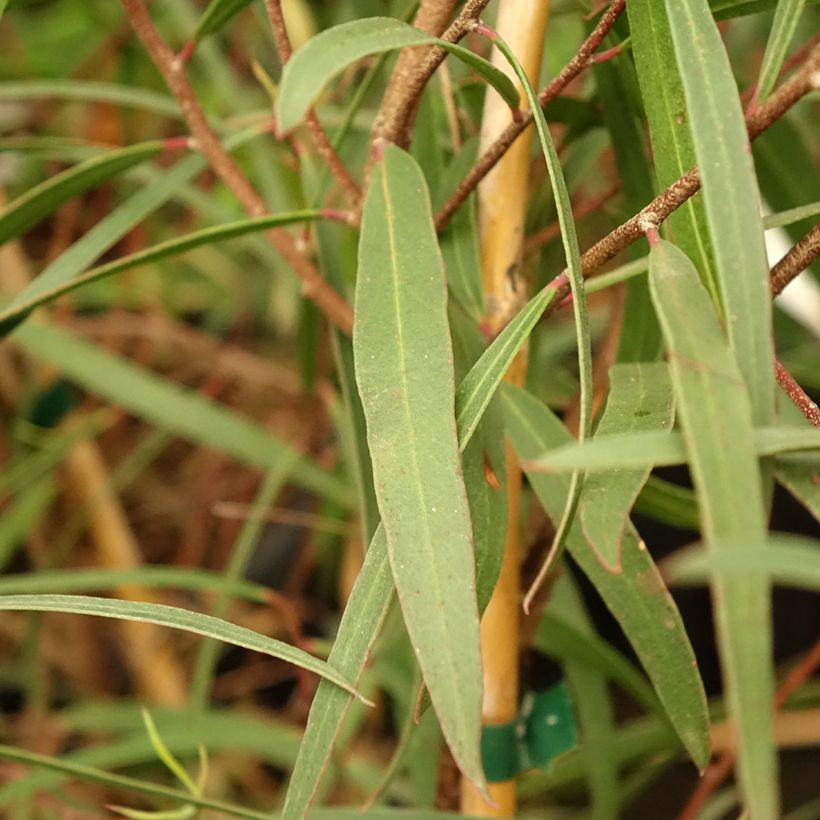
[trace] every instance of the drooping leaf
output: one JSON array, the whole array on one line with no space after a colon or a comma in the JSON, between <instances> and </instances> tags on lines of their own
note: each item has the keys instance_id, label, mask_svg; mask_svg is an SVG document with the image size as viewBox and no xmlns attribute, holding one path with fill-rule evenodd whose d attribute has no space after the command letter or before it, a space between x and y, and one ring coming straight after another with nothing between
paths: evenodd
<instances>
[{"instance_id":1,"label":"drooping leaf","mask_svg":"<svg viewBox=\"0 0 820 820\"><path fill-rule=\"evenodd\" d=\"M197 634L256 651L287 661L316 674L348 692L360 697L353 686L333 667L301 650L248 629L217 618L185 609L152 603L74 595L41 594L37 595L0 595L0 611L30 611L72 613L156 624Z\"/></svg>"},{"instance_id":2,"label":"drooping leaf","mask_svg":"<svg viewBox=\"0 0 820 820\"><path fill-rule=\"evenodd\" d=\"M597 428L593 442L612 434L641 430L670 429L673 421L673 402L668 367L665 363L618 364L610 369L610 390L605 411ZM587 477L584 493L579 509L579 521L585 539L604 567L614 571L620 571L620 555L622 538L629 523L629 513L650 472L651 466L633 471L617 469L612 472L598 473Z\"/></svg>"},{"instance_id":3,"label":"drooping leaf","mask_svg":"<svg viewBox=\"0 0 820 820\"><path fill-rule=\"evenodd\" d=\"M519 94L509 77L487 61L465 48L436 38L394 18L384 17L373 17L353 21L326 30L315 36L295 52L284 68L276 106L277 123L280 131L287 132L300 122L325 85L346 67L363 57L409 46L437 45L446 49L479 73L496 89L511 107L518 108Z\"/></svg>"},{"instance_id":4,"label":"drooping leaf","mask_svg":"<svg viewBox=\"0 0 820 820\"><path fill-rule=\"evenodd\" d=\"M743 563L746 551L766 547L765 514L761 472L752 443L752 405L736 360L727 344L713 308L691 262L678 248L659 239L650 258L650 286L667 345L679 416L700 509L703 538L712 553ZM716 575L713 585L716 600L715 615L729 713L738 733L738 777L746 803L764 818L778 817L777 764L771 724L771 706L774 687L771 650L770 587L767 578Z\"/></svg>"},{"instance_id":5,"label":"drooping leaf","mask_svg":"<svg viewBox=\"0 0 820 820\"><path fill-rule=\"evenodd\" d=\"M780 459L776 460L775 475L778 482L782 485L820 522L820 458L814 458L805 461L801 460Z\"/></svg>"},{"instance_id":6,"label":"drooping leaf","mask_svg":"<svg viewBox=\"0 0 820 820\"><path fill-rule=\"evenodd\" d=\"M171 239L92 269L72 279L45 291L38 288L30 298L26 299L26 291L18 295L11 306L0 313L0 335L12 328L34 309L78 288L140 265L148 264L172 256L181 254L198 247L219 242L276 227L321 218L322 211L308 210L258 217L199 230L178 238Z\"/></svg>"},{"instance_id":7,"label":"drooping leaf","mask_svg":"<svg viewBox=\"0 0 820 820\"><path fill-rule=\"evenodd\" d=\"M773 89L786 57L789 46L792 40L800 18L805 7L806 0L779 0L761 65L758 82L757 93L757 99L761 101L765 100Z\"/></svg>"},{"instance_id":8,"label":"drooping leaf","mask_svg":"<svg viewBox=\"0 0 820 820\"><path fill-rule=\"evenodd\" d=\"M305 487L333 498L345 505L351 502L350 489L344 483L297 454L287 445L279 441L263 426L205 397L158 376L117 355L109 353L89 342L45 324L32 322L21 327L14 336L15 342L32 356L50 363L68 378L164 429L227 453L246 463L265 469L280 461L291 462L291 476Z\"/></svg>"},{"instance_id":9,"label":"drooping leaf","mask_svg":"<svg viewBox=\"0 0 820 820\"><path fill-rule=\"evenodd\" d=\"M705 696L694 656L679 613L639 535L630 525L625 532L622 547L622 573L612 573L603 568L588 547L576 521L568 534L567 549L590 580L620 625L642 663L671 722L691 757L701 769L709 758L709 735ZM508 434L520 458L525 461L540 453L571 441L571 436L559 419L543 404L526 391L506 385L502 392ZM569 486L568 477L526 472L532 488L548 515L555 520L562 512Z\"/></svg>"},{"instance_id":10,"label":"drooping leaf","mask_svg":"<svg viewBox=\"0 0 820 820\"><path fill-rule=\"evenodd\" d=\"M687 103L688 121L701 175L702 191L715 259L717 276L731 345L751 400L753 419L756 425L771 424L774 412L774 389L772 315L768 265L764 242L758 191L748 136L735 82L723 42L706 0L666 0L666 7Z\"/></svg>"},{"instance_id":11,"label":"drooping leaf","mask_svg":"<svg viewBox=\"0 0 820 820\"><path fill-rule=\"evenodd\" d=\"M570 284L575 324L580 387L579 397L578 440L583 441L591 435L593 388L590 324L579 248L570 198L557 152L539 101L525 70L507 44L498 36L493 41L510 64L524 90L534 117L534 123L552 187L560 226L566 264L566 275ZM535 580L524 598L524 609L528 609L528 603L544 579L552 561L559 556L575 515L580 498L584 476L580 471L572 475L564 513L557 522L553 543Z\"/></svg>"},{"instance_id":12,"label":"drooping leaf","mask_svg":"<svg viewBox=\"0 0 820 820\"><path fill-rule=\"evenodd\" d=\"M375 486L393 574L406 625L446 739L461 770L481 789L484 781L480 750L481 704L481 664L471 522L461 469L454 413L454 380L451 342L447 323L445 278L424 177L413 159L399 148L389 146L373 175L363 211L353 335L356 378L365 413Z\"/></svg>"},{"instance_id":13,"label":"drooping leaf","mask_svg":"<svg viewBox=\"0 0 820 820\"><path fill-rule=\"evenodd\" d=\"M34 225L56 211L66 201L87 191L130 168L156 156L164 150L163 141L150 141L111 151L83 162L31 188L4 208L0 214L0 245L19 236Z\"/></svg>"}]
</instances>

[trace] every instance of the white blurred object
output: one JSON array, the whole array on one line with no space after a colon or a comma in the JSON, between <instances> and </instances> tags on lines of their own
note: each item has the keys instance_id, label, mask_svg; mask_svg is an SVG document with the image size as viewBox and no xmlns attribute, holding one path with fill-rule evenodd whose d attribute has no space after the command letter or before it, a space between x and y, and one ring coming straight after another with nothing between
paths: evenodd
<instances>
[{"instance_id":1,"label":"white blurred object","mask_svg":"<svg viewBox=\"0 0 820 820\"><path fill-rule=\"evenodd\" d=\"M804 271L791 282L775 300L775 305L793 318L820 340L820 286L810 272ZM775 228L764 232L770 269L793 247L790 238L782 228Z\"/></svg>"}]
</instances>

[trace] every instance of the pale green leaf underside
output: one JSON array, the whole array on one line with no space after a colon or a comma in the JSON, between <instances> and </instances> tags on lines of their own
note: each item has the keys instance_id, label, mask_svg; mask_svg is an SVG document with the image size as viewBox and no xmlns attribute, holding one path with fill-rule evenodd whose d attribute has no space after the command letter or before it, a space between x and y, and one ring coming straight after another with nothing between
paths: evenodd
<instances>
[{"instance_id":1,"label":"pale green leaf underside","mask_svg":"<svg viewBox=\"0 0 820 820\"><path fill-rule=\"evenodd\" d=\"M437 45L448 50L480 73L501 95L511 107L518 108L519 94L509 77L487 61L462 47L436 38L394 18L384 17L373 17L349 22L321 32L296 51L285 66L276 104L277 126L283 132L289 131L300 122L327 83L350 64L366 56L406 47L426 45Z\"/></svg>"},{"instance_id":2,"label":"pale green leaf underside","mask_svg":"<svg viewBox=\"0 0 820 820\"><path fill-rule=\"evenodd\" d=\"M652 559L631 523L625 529L621 552L621 572L613 573L603 567L586 543L576 519L568 534L566 547L594 586L620 625L642 663L671 722L688 752L699 767L705 766L709 756L709 735L705 696L694 656L679 613ZM524 463L533 456L571 441L570 433L548 407L524 390L505 384L502 394L508 433L517 453ZM541 474L527 471L530 485L550 518L555 521L562 513L569 488L568 476Z\"/></svg>"},{"instance_id":3,"label":"pale green leaf underside","mask_svg":"<svg viewBox=\"0 0 820 820\"><path fill-rule=\"evenodd\" d=\"M357 382L365 414L376 494L396 586L407 628L442 728L459 767L480 787L484 779L480 753L481 666L472 533L469 509L462 476L454 415L454 379L452 349L447 320L445 275L423 174L413 159L399 148L389 146L373 175L363 211L357 280L353 342Z\"/></svg>"},{"instance_id":4,"label":"pale green leaf underside","mask_svg":"<svg viewBox=\"0 0 820 820\"><path fill-rule=\"evenodd\" d=\"M668 352L680 422L699 505L702 533L709 550L721 559L742 561L746 551L766 542L761 470L754 450L751 402L732 351L725 339L713 307L692 263L678 248L660 239L650 258L650 289ZM716 623L729 713L737 728L740 784L745 800L765 820L778 817L777 764L770 717L774 683L771 652L770 588L766 577L717 577L714 582Z\"/></svg>"},{"instance_id":5,"label":"pale green leaf underside","mask_svg":"<svg viewBox=\"0 0 820 820\"><path fill-rule=\"evenodd\" d=\"M595 437L579 444L581 448L605 440L611 435L628 434L632 431L670 430L673 420L673 403L670 377L666 363L615 364L609 371L610 388L605 411L597 428ZM650 472L651 464L634 470L618 468L606 473L600 472L587 476L578 514L581 529L587 542L604 566L616 570L620 568L621 545L631 509ZM577 470L585 467L576 465Z\"/></svg>"}]
</instances>

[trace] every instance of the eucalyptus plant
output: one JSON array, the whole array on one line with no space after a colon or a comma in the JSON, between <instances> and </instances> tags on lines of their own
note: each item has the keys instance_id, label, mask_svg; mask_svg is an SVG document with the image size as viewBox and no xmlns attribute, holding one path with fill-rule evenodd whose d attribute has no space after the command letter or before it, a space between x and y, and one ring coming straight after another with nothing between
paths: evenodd
<instances>
[{"instance_id":1,"label":"eucalyptus plant","mask_svg":"<svg viewBox=\"0 0 820 820\"><path fill-rule=\"evenodd\" d=\"M636 802L660 791L671 766L690 782L689 796L650 815L692 818L739 810L755 820L775 820L794 799L778 787L781 749L818 744L817 643L780 667L772 615L772 585L820 591L820 543L796 526L769 523L787 492L815 523L820 515L817 323L779 310L798 286L816 300L820 199L814 115L820 70L816 0L486 0L316 2L53 0L48 9L0 3L2 41L32 67L33 79L6 55L0 99L17 104L1 148L12 158L1 212L0 398L3 408L0 540L0 609L9 614L7 682L21 693L25 717L49 728L50 743L33 742L26 720L10 721L0 755L14 776L0 786L0 805L14 817L48 817L70 805L132 817L348 817L363 804L374 819L451 816L638 817ZM167 489L182 508L214 495L208 481L232 464L256 489L220 558L153 549L150 527L130 519L124 499L162 456L185 448L197 460L192 485ZM280 705L219 696L224 644L265 656L295 682ZM117 631L61 647L62 653L105 652L125 683L97 702L72 658L54 659L54 627L72 614L115 620ZM670 590L688 585L709 588L722 687L704 686L691 623ZM298 590L263 569L284 556L312 570ZM244 382L263 394L264 412L223 388ZM111 343L134 315L141 346ZM264 763L281 773L281 784L258 793ZM211 522L234 507L220 499L197 512ZM291 424L265 423L276 403L286 403ZM210 543L191 518L185 543ZM816 816L820 793L790 817ZM158 355L173 339L196 353ZM789 244L778 261L766 248L775 237ZM135 444L122 425L138 423L145 436ZM293 522L304 529L295 547L284 531ZM109 322L97 336L87 321L96 315ZM109 468L105 447L127 454Z\"/></svg>"}]
</instances>

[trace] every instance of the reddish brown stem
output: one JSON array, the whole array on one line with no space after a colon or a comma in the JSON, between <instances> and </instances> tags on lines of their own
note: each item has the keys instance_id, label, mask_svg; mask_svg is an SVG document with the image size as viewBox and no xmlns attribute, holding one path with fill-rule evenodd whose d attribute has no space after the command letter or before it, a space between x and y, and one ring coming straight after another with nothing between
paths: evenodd
<instances>
[{"instance_id":1,"label":"reddish brown stem","mask_svg":"<svg viewBox=\"0 0 820 820\"><path fill-rule=\"evenodd\" d=\"M779 360L775 359L775 365L777 381L785 392L810 423L814 426L820 428L820 408L805 392L802 388L785 368Z\"/></svg>"},{"instance_id":2,"label":"reddish brown stem","mask_svg":"<svg viewBox=\"0 0 820 820\"><path fill-rule=\"evenodd\" d=\"M234 194L250 216L259 216L268 212L265 203L216 136L186 76L183 63L176 57L157 30L141 0L121 0L129 21L172 93L179 103L197 148L205 157L214 171ZM327 318L348 335L352 332L353 315L351 306L326 282L319 271L299 249L293 237L284 228L274 228L265 232L276 250L293 269L302 282L303 293L315 303Z\"/></svg>"},{"instance_id":3,"label":"reddish brown stem","mask_svg":"<svg viewBox=\"0 0 820 820\"><path fill-rule=\"evenodd\" d=\"M440 230L474 189L533 120L533 111L527 110L522 113L519 119L513 120L495 141L478 160L443 206L436 216L436 227ZM571 81L590 65L593 56L625 8L625 0L614 0L603 15L593 31L581 46L576 54L549 85L539 93L538 100L542 108L546 106L562 92Z\"/></svg>"},{"instance_id":4,"label":"reddish brown stem","mask_svg":"<svg viewBox=\"0 0 820 820\"><path fill-rule=\"evenodd\" d=\"M333 147L316 114L315 109L311 108L307 116L307 125L316 149L336 180L346 192L351 203L355 208L361 197L360 188ZM283 67L290 59L293 53L281 6L281 0L265 0L265 4L281 63Z\"/></svg>"},{"instance_id":5,"label":"reddish brown stem","mask_svg":"<svg viewBox=\"0 0 820 820\"><path fill-rule=\"evenodd\" d=\"M732 771L736 757L735 749L729 749L713 764L708 768L686 806L679 816L678 820L695 820L708 799ZM820 665L820 641L818 641L801 660L797 663L783 680L775 693L773 706L775 711L781 710L791 697L814 673Z\"/></svg>"},{"instance_id":6,"label":"reddish brown stem","mask_svg":"<svg viewBox=\"0 0 820 820\"><path fill-rule=\"evenodd\" d=\"M817 223L771 270L771 288L772 296L777 296L798 275L816 260L820 254L820 223Z\"/></svg>"}]
</instances>

